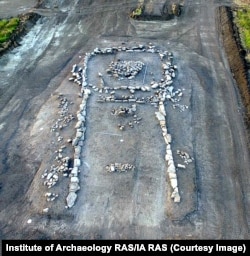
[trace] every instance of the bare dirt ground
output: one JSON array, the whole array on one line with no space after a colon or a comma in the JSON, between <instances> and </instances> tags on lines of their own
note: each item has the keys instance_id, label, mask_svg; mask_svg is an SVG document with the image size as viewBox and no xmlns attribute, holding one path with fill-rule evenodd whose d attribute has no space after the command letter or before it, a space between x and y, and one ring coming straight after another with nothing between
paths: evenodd
<instances>
[{"instance_id":1,"label":"bare dirt ground","mask_svg":"<svg viewBox=\"0 0 250 256\"><path fill-rule=\"evenodd\" d=\"M136 6L136 1L93 0L85 1L44 1L44 8L35 11L43 16L23 39L21 45L0 58L0 157L0 238L5 239L216 239L249 239L250 207L249 166L250 162L246 131L243 123L242 106L237 87L230 70L223 46L218 33L217 7L224 5L230 6L233 1L186 0L180 17L167 21L137 21L129 18L130 7ZM69 112L76 113L81 102L78 85L68 82L69 74L73 64L81 63L86 52L92 52L95 47L130 46L152 43L159 48L173 52L174 61L178 66L178 72L174 82L175 89L183 89L183 97L180 103L190 106L186 111L178 112L169 101L165 104L168 128L173 138L172 145L174 160L181 163L176 153L178 149L188 152L195 160L184 169L177 171L181 202L175 204L170 198L171 187L168 180L164 158L165 146L159 125L156 121L153 106L138 104L136 114L143 119L136 127L122 131L117 130L116 123L128 121L109 115L115 103L97 103L98 93L92 93L87 106L87 127L82 156L81 172L79 176L81 189L73 208L65 209L65 200L69 178L61 177L58 184L50 190L60 195L54 202L46 202L44 195L47 191L41 178L43 171L54 163L55 151L60 145L51 129L58 117L58 94L62 94L70 101ZM145 62L158 80L160 63L158 58L142 53L121 55L115 57L141 60ZM111 56L97 56L89 61L88 74L92 83L96 83L96 72L104 70ZM112 161L128 162L136 166L135 172L119 173L107 173L102 169ZM18 1L15 13L5 0L0 2L0 16L10 11L11 16L34 6L36 1ZM74 137L74 120L60 133L64 139L63 144L68 145L66 139ZM67 146L65 154L72 155L72 149ZM144 79L141 74L134 83L139 83ZM148 71L145 84L152 79ZM41 213L45 207L50 207L48 213Z\"/></svg>"}]
</instances>

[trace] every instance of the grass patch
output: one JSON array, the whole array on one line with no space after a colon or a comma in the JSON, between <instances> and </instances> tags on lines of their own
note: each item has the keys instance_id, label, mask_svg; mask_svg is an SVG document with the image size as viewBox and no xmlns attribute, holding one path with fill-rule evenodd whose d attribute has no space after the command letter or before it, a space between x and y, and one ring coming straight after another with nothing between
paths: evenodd
<instances>
[{"instance_id":1,"label":"grass patch","mask_svg":"<svg viewBox=\"0 0 250 256\"><path fill-rule=\"evenodd\" d=\"M130 15L130 17L135 18L137 18L141 16L143 12L143 8L140 6L138 6L135 10L134 9Z\"/></svg>"},{"instance_id":2,"label":"grass patch","mask_svg":"<svg viewBox=\"0 0 250 256\"><path fill-rule=\"evenodd\" d=\"M9 39L14 31L15 31L19 24L20 20L19 18L12 18L10 19L6 19L0 20L0 45L9 40Z\"/></svg>"},{"instance_id":3,"label":"grass patch","mask_svg":"<svg viewBox=\"0 0 250 256\"><path fill-rule=\"evenodd\" d=\"M250 50L250 10L249 8L247 9L238 9L236 12L236 23L239 29L241 36L242 43L248 53Z\"/></svg>"}]
</instances>

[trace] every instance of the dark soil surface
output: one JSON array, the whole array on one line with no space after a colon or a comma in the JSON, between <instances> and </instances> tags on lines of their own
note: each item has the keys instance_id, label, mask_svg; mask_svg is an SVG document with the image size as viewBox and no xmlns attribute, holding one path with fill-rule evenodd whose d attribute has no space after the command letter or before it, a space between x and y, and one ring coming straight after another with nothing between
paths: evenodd
<instances>
[{"instance_id":1,"label":"dark soil surface","mask_svg":"<svg viewBox=\"0 0 250 256\"><path fill-rule=\"evenodd\" d=\"M244 110L236 80L232 74L221 34L221 21L231 22L227 19L223 19L221 6L231 6L233 1L225 1L185 0L181 16L165 21L142 21L129 18L130 9L137 6L127 1L103 0L74 1L64 0L45 0L41 8L32 10L36 1L12 1L17 5L15 10L4 1L0 1L0 14L9 12L13 16L31 10L42 16L21 40L19 46L1 56L0 65L0 238L5 239L249 239L250 209L249 167L250 163L247 134L244 121ZM184 169L178 169L177 173L181 202L176 204L170 199L171 187L167 176L164 158L165 146L159 125L155 118L153 106L138 104L137 115L143 119L136 127L122 131L117 130L117 122L128 122L110 115L114 103L97 103L98 93L93 91L87 106L86 136L79 175L81 188L75 205L69 209L64 208L69 178L60 177L59 182L48 191L60 194L54 202L47 202L44 194L49 190L44 186L41 174L55 162L55 151L65 143L66 148L64 153L72 157L73 151L66 141L74 136L76 119L60 132L64 140L59 143L51 128L59 117L58 96L62 93L71 103L68 112L75 114L82 100L78 96L79 86L68 81L73 63L82 64L84 55L97 47L130 46L154 44L158 49L172 51L178 71L173 84L175 89L182 89L184 95L179 103L189 108L180 113L169 100L165 105L168 129L172 136L173 157L176 163L182 163L176 152L180 150L188 152L195 160ZM148 83L152 78L151 72L158 80L161 75L159 58L147 53L121 54L114 57L145 61L149 69L144 82ZM88 62L88 76L92 84L97 83L97 72L103 72L114 56L97 55ZM136 166L135 172L119 173L107 173L102 169L108 164L115 161L128 162ZM141 73L133 82L140 85L144 79ZM45 207L49 207L48 213L42 213Z\"/></svg>"}]
</instances>

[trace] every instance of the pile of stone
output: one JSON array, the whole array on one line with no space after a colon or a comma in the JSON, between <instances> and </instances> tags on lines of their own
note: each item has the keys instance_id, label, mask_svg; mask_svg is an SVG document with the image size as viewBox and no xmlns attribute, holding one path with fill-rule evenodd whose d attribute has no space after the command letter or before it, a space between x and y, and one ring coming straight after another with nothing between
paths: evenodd
<instances>
[{"instance_id":1,"label":"pile of stone","mask_svg":"<svg viewBox=\"0 0 250 256\"><path fill-rule=\"evenodd\" d=\"M133 118L133 120L129 121L127 124L127 126L131 127L129 128L134 128L134 125L137 124L137 125L141 123L139 122L143 119L139 117L136 116L138 115L134 115ZM125 125L119 124L117 126L119 129L120 130L122 131L125 130Z\"/></svg>"},{"instance_id":2,"label":"pile of stone","mask_svg":"<svg viewBox=\"0 0 250 256\"><path fill-rule=\"evenodd\" d=\"M83 80L82 68L77 66L78 65L74 64L71 71L72 75L69 79L69 81L71 81L78 84L79 85L81 85Z\"/></svg>"},{"instance_id":3,"label":"pile of stone","mask_svg":"<svg viewBox=\"0 0 250 256\"><path fill-rule=\"evenodd\" d=\"M57 182L59 178L58 174L55 168L54 170L52 166L52 170L48 173L44 173L45 177L46 175L45 180L43 184L47 186L49 188L53 187Z\"/></svg>"},{"instance_id":4,"label":"pile of stone","mask_svg":"<svg viewBox=\"0 0 250 256\"><path fill-rule=\"evenodd\" d=\"M178 155L183 159L185 164L188 164L193 162L194 158L193 158L186 152L179 150L177 150L177 155Z\"/></svg>"},{"instance_id":5,"label":"pile of stone","mask_svg":"<svg viewBox=\"0 0 250 256\"><path fill-rule=\"evenodd\" d=\"M58 195L59 194L49 192L45 193L45 197L48 202L54 201L58 196Z\"/></svg>"},{"instance_id":6,"label":"pile of stone","mask_svg":"<svg viewBox=\"0 0 250 256\"><path fill-rule=\"evenodd\" d=\"M105 168L106 171L109 172L122 172L133 171L135 168L136 167L128 163L123 164L121 163L113 163L108 165Z\"/></svg>"},{"instance_id":7,"label":"pile of stone","mask_svg":"<svg viewBox=\"0 0 250 256\"><path fill-rule=\"evenodd\" d=\"M58 152L58 156L56 157L57 163L57 165L52 165L50 168L50 170L46 169L41 177L45 180L43 184L49 188L53 187L58 182L60 173L63 173L65 177L70 171L69 164L70 157L63 157L61 153L62 152Z\"/></svg>"},{"instance_id":8,"label":"pile of stone","mask_svg":"<svg viewBox=\"0 0 250 256\"><path fill-rule=\"evenodd\" d=\"M70 164L70 157L66 156L63 153L67 145L59 145L59 148L55 152L54 164L51 165L49 169L45 169L42 175L43 185L49 189L53 187L57 184L59 180L61 175L65 176L67 177L71 171ZM55 132L55 137L60 144L63 140L63 137L61 136L59 131L64 128L68 126L71 121L75 119L73 115L69 113L69 106L73 103L68 101L68 100L63 94L59 94L58 98L59 102L58 109L59 107L59 117L53 126L52 125L51 131ZM48 191L45 195L48 202L54 201L58 196ZM43 211L45 214L49 208L45 208Z\"/></svg>"},{"instance_id":9,"label":"pile of stone","mask_svg":"<svg viewBox=\"0 0 250 256\"><path fill-rule=\"evenodd\" d=\"M113 108L111 111L111 114L117 116L125 116L129 114L134 114L132 113L136 112L136 104L131 105L133 106L126 108L128 107L125 107L121 106L117 108Z\"/></svg>"},{"instance_id":10,"label":"pile of stone","mask_svg":"<svg viewBox=\"0 0 250 256\"><path fill-rule=\"evenodd\" d=\"M144 65L144 63L140 61L129 61L119 60L115 62L113 61L111 62L108 69L105 71L109 74L116 78L123 78L125 77L129 79L133 79L142 69Z\"/></svg>"},{"instance_id":11,"label":"pile of stone","mask_svg":"<svg viewBox=\"0 0 250 256\"><path fill-rule=\"evenodd\" d=\"M160 124L162 131L163 136L166 144L166 150L165 159L167 163L167 172L169 176L171 186L173 190L172 195L171 193L171 198L173 198L174 202L180 202L180 196L178 188L178 184L177 179L176 170L174 162L173 157L171 146L171 136L172 135L168 134L166 123L166 114L164 104L164 96L162 100L162 101L159 102L159 111L155 112L156 117Z\"/></svg>"},{"instance_id":12,"label":"pile of stone","mask_svg":"<svg viewBox=\"0 0 250 256\"><path fill-rule=\"evenodd\" d=\"M58 108L60 109L59 112L59 116L60 116L56 122L51 128L51 131L55 131L59 129L62 129L68 126L71 121L75 119L74 115L69 113L69 105L73 103L69 103L66 97L64 97L61 93L58 97L59 101L60 100Z\"/></svg>"},{"instance_id":13,"label":"pile of stone","mask_svg":"<svg viewBox=\"0 0 250 256\"><path fill-rule=\"evenodd\" d=\"M188 109L188 106L186 105L177 104L173 104L173 108L176 109L180 110L179 111L179 112L183 112Z\"/></svg>"}]
</instances>

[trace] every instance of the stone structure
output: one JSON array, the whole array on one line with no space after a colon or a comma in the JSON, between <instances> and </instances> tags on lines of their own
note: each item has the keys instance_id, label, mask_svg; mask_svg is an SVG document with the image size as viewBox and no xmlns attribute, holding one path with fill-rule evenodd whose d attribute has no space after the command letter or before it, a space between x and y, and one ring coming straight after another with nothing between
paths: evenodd
<instances>
[{"instance_id":1,"label":"stone structure","mask_svg":"<svg viewBox=\"0 0 250 256\"><path fill-rule=\"evenodd\" d=\"M129 48L124 46L104 48L96 48L90 53L86 53L83 62L83 66L73 65L69 81L76 83L80 86L80 91L79 95L82 99L79 109L75 117L67 112L69 101L62 95L59 97L60 101L61 117L52 128L52 131L56 132L66 126L71 121L76 118L75 133L75 137L68 141L74 149L73 163L73 167L69 169L69 157L62 158L62 148L59 149L57 159L61 162L59 167L52 167L50 171L46 171L43 175L44 183L49 188L56 184L59 178L58 174L62 172L70 178L66 200L66 208L71 208L77 199L77 192L80 189L79 172L81 164L81 156L82 148L84 144L86 127L85 123L86 119L86 107L87 101L92 92L99 92L99 98L96 102L103 103L107 102L122 103L131 103L132 107L126 107L120 106L117 108L112 109L111 113L116 116L125 115L132 115L134 123L139 123L140 119L135 114L137 104L150 104L159 109L154 113L161 128L166 147L165 159L166 163L166 169L172 190L171 197L175 203L181 202L178 185L176 168L171 147L172 138L167 129L165 105L166 100L177 104L184 93L179 89L175 90L173 84L173 80L176 76L177 70L177 66L173 64L173 55L171 52L158 50L155 46L150 43L147 46L143 45L134 46ZM142 86L123 85L116 87L112 87L105 84L102 74L97 71L97 76L99 80L98 86L93 86L88 83L87 75L88 61L96 55L105 54L114 54L120 52L130 53L137 52L157 54L161 61L162 73L162 77L159 82L154 80L149 84L144 84L144 77ZM106 71L109 76L119 79L134 79L139 72L146 66L142 61L129 61L119 60L111 63ZM124 172L133 170L137 167L130 164L114 163L106 166L105 168L107 172ZM188 154L178 150L177 154L187 163L193 160ZM143 97L136 97L135 91L147 92L147 96ZM189 106L174 104L173 107L183 111ZM118 90L130 92L130 95L125 94L118 97L115 92ZM52 201L59 195L47 196L47 200ZM177 168L185 169L186 165L178 164ZM124 125L118 124L119 130L124 130ZM58 132L58 141L62 140ZM44 212L49 211L45 207ZM133 128L133 123L129 126Z\"/></svg>"}]
</instances>

